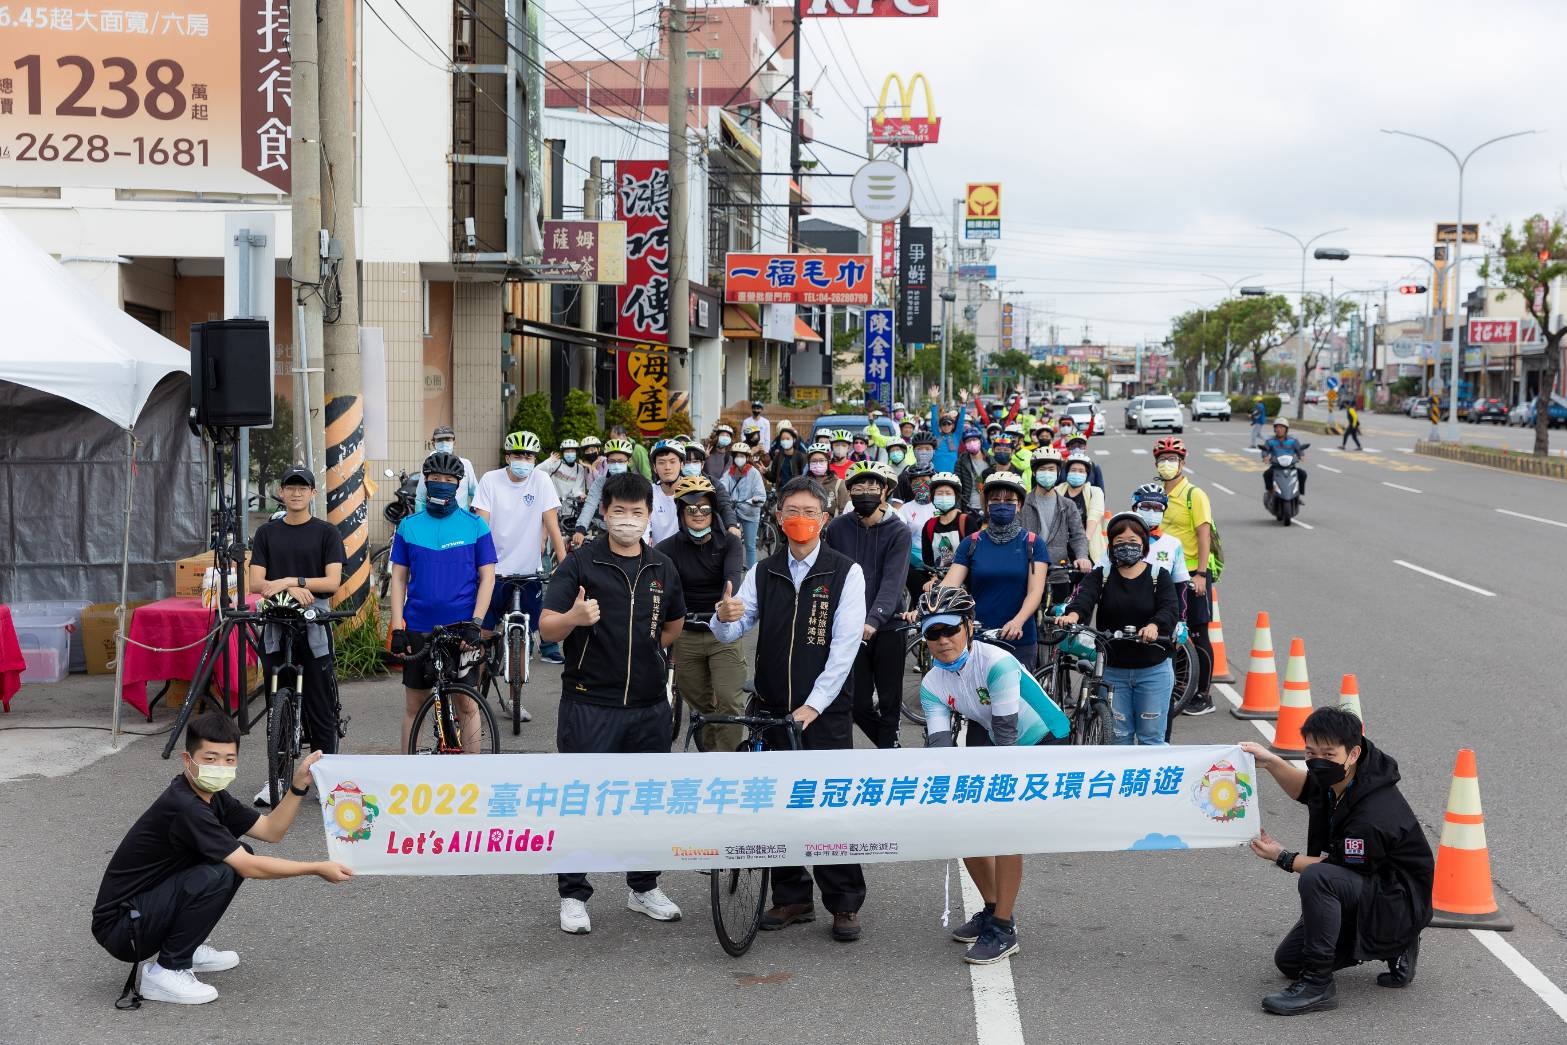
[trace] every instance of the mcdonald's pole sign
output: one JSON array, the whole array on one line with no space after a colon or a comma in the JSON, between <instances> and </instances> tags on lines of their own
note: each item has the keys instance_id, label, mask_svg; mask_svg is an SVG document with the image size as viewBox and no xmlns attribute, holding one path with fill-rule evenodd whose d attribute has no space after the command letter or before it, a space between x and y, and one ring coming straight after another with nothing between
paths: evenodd
<instances>
[{"instance_id":1,"label":"mcdonald's pole sign","mask_svg":"<svg viewBox=\"0 0 1567 1045\"><path fill-rule=\"evenodd\" d=\"M933 17L938 15L938 0L807 0L802 14L807 17Z\"/></svg>"},{"instance_id":2,"label":"mcdonald's pole sign","mask_svg":"<svg viewBox=\"0 0 1567 1045\"><path fill-rule=\"evenodd\" d=\"M935 113L932 91L924 73L914 73L906 87L899 73L891 73L885 81L870 126L870 141L874 143L913 146L938 142L941 119ZM926 114L923 118L912 115L915 92L923 86ZM896 87L899 115L891 117L887 116L887 102Z\"/></svg>"}]
</instances>

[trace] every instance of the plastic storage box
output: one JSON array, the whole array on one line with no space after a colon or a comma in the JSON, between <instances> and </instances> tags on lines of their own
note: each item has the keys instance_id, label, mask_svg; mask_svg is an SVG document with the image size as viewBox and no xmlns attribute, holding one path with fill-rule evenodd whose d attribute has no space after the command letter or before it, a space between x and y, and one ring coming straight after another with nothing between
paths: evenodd
<instances>
[{"instance_id":1,"label":"plastic storage box","mask_svg":"<svg viewBox=\"0 0 1567 1045\"><path fill-rule=\"evenodd\" d=\"M74 618L58 617L50 619L30 618L16 618L13 606L13 621L19 646L26 665L21 677L22 683L54 683L63 680L69 673L71 636L76 627Z\"/></svg>"},{"instance_id":2,"label":"plastic storage box","mask_svg":"<svg viewBox=\"0 0 1567 1045\"><path fill-rule=\"evenodd\" d=\"M24 622L46 622L68 619L71 624L68 670L76 674L87 671L87 662L81 626L81 615L91 604L89 600L58 600L51 601L17 602L10 604L14 621L19 632Z\"/></svg>"}]
</instances>

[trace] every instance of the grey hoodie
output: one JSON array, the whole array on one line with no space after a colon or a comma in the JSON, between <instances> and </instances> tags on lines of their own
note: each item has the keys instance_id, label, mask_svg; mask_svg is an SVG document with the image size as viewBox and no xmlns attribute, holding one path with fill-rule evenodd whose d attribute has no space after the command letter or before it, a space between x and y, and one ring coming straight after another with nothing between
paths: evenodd
<instances>
[{"instance_id":1,"label":"grey hoodie","mask_svg":"<svg viewBox=\"0 0 1567 1045\"><path fill-rule=\"evenodd\" d=\"M1053 565L1064 560L1088 559L1088 546L1080 512L1073 505L1057 501L1048 533L1041 533L1040 501L1044 498L1059 498L1055 493L1041 493L1036 489L1027 496L1020 514L1020 522L1023 528L1040 535L1046 543L1048 561Z\"/></svg>"},{"instance_id":2,"label":"grey hoodie","mask_svg":"<svg viewBox=\"0 0 1567 1045\"><path fill-rule=\"evenodd\" d=\"M858 563L864 573L867 604L866 624L878 629L885 625L897 611L909 569L912 538L908 527L899 514L884 506L882 520L874 526L865 526L852 509L832 519L823 530L822 538L829 547Z\"/></svg>"}]
</instances>

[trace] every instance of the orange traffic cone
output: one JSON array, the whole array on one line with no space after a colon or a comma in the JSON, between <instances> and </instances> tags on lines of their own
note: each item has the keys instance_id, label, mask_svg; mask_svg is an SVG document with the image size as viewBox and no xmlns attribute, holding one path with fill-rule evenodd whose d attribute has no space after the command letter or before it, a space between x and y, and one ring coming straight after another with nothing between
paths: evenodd
<instances>
[{"instance_id":1,"label":"orange traffic cone","mask_svg":"<svg viewBox=\"0 0 1567 1045\"><path fill-rule=\"evenodd\" d=\"M1212 618L1208 626L1208 635L1213 654L1213 668L1212 677L1214 681L1227 682L1235 681L1228 664L1218 593L1216 585L1210 585L1212 596Z\"/></svg>"},{"instance_id":2,"label":"orange traffic cone","mask_svg":"<svg viewBox=\"0 0 1567 1045\"><path fill-rule=\"evenodd\" d=\"M1300 759L1305 757L1304 742L1301 727L1313 709L1305 658L1303 639L1292 638L1288 657L1281 703L1279 707L1274 739L1270 747L1273 752L1286 758Z\"/></svg>"},{"instance_id":3,"label":"orange traffic cone","mask_svg":"<svg viewBox=\"0 0 1567 1045\"><path fill-rule=\"evenodd\" d=\"M1475 753L1470 749L1461 749L1457 755L1436 862L1433 890L1433 927L1482 928L1500 931L1512 930L1514 923L1501 912L1493 894L1488 852L1483 823Z\"/></svg>"},{"instance_id":4,"label":"orange traffic cone","mask_svg":"<svg viewBox=\"0 0 1567 1045\"><path fill-rule=\"evenodd\" d=\"M1359 699L1357 678L1354 674L1345 674L1342 679L1339 700L1339 707L1352 713L1364 723L1364 717Z\"/></svg>"},{"instance_id":5,"label":"orange traffic cone","mask_svg":"<svg viewBox=\"0 0 1567 1045\"><path fill-rule=\"evenodd\" d=\"M1233 716L1244 719L1277 719L1280 701L1275 659L1272 645L1270 620L1267 612L1258 612L1248 671L1245 679L1242 706L1231 710Z\"/></svg>"}]
</instances>

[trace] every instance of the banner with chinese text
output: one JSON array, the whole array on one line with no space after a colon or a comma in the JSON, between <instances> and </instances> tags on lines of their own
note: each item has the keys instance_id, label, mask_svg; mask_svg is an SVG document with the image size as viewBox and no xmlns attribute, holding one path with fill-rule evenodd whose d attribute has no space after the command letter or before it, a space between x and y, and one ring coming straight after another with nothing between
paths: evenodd
<instances>
[{"instance_id":1,"label":"banner with chinese text","mask_svg":"<svg viewBox=\"0 0 1567 1045\"><path fill-rule=\"evenodd\" d=\"M964 216L964 238L971 240L999 239L1001 235L1001 183L970 183L966 186Z\"/></svg>"},{"instance_id":2,"label":"banner with chinese text","mask_svg":"<svg viewBox=\"0 0 1567 1045\"><path fill-rule=\"evenodd\" d=\"M1161 850L1236 846L1257 835L1261 826L1253 761L1238 745L898 749L856 751L851 769L838 751L583 755L561 754L434 758L415 756L328 755L313 767L330 857L363 874L534 874L850 862L872 863L1020 853Z\"/></svg>"},{"instance_id":3,"label":"banner with chinese text","mask_svg":"<svg viewBox=\"0 0 1567 1045\"><path fill-rule=\"evenodd\" d=\"M661 346L648 345L646 350L634 350L623 347L617 350L618 393L632 408L644 436L661 434L669 415L669 353Z\"/></svg>"},{"instance_id":4,"label":"banner with chinese text","mask_svg":"<svg viewBox=\"0 0 1567 1045\"><path fill-rule=\"evenodd\" d=\"M730 253L726 257L725 301L732 303L814 304L847 304L870 305L874 299L871 255L830 254L782 254Z\"/></svg>"},{"instance_id":5,"label":"banner with chinese text","mask_svg":"<svg viewBox=\"0 0 1567 1045\"><path fill-rule=\"evenodd\" d=\"M882 404L882 409L890 413L894 399L893 384L895 373L895 357L893 349L893 313L891 308L866 309L864 314L865 396L866 401L874 399Z\"/></svg>"},{"instance_id":6,"label":"banner with chinese text","mask_svg":"<svg viewBox=\"0 0 1567 1045\"><path fill-rule=\"evenodd\" d=\"M626 281L626 224L617 221L544 220L542 268L529 276L532 281L623 285Z\"/></svg>"},{"instance_id":7,"label":"banner with chinese text","mask_svg":"<svg viewBox=\"0 0 1567 1045\"><path fill-rule=\"evenodd\" d=\"M667 345L670 288L669 219L669 177L667 160L622 160L616 162L616 217L626 224L626 269L624 283L617 292L617 335L628 338Z\"/></svg>"},{"instance_id":8,"label":"banner with chinese text","mask_svg":"<svg viewBox=\"0 0 1567 1045\"><path fill-rule=\"evenodd\" d=\"M288 193L290 185L291 70L288 0L198 0L169 5L80 0L69 5L0 5L0 37L7 44L0 74L0 184L23 186L83 186L247 193Z\"/></svg>"},{"instance_id":9,"label":"banner with chinese text","mask_svg":"<svg viewBox=\"0 0 1567 1045\"><path fill-rule=\"evenodd\" d=\"M898 303L899 309L898 340L905 345L923 344L932 340L933 229L929 227L910 227L902 240L900 254Z\"/></svg>"}]
</instances>

